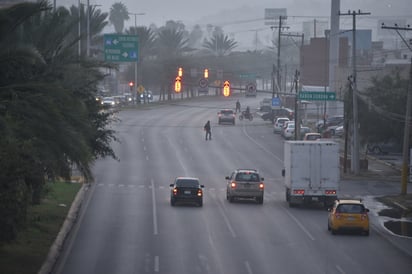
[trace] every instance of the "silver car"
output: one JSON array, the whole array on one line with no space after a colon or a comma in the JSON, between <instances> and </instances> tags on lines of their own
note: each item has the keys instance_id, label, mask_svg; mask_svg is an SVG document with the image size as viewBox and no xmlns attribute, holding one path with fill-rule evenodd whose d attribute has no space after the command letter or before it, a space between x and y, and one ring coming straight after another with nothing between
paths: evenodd
<instances>
[{"instance_id":1,"label":"silver car","mask_svg":"<svg viewBox=\"0 0 412 274\"><path fill-rule=\"evenodd\" d=\"M233 202L237 198L255 199L258 204L263 204L264 190L264 178L260 176L257 170L253 169L237 169L229 176L224 177L227 181L227 193L226 197L229 202Z\"/></svg>"}]
</instances>

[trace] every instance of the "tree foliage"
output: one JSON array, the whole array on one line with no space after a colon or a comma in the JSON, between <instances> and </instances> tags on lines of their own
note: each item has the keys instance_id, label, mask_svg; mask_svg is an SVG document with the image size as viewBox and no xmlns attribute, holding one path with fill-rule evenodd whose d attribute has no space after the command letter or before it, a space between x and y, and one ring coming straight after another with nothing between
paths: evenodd
<instances>
[{"instance_id":1,"label":"tree foliage","mask_svg":"<svg viewBox=\"0 0 412 274\"><path fill-rule=\"evenodd\" d=\"M227 35L223 35L225 34L216 31L210 39L206 39L203 44L203 47L207 49L215 55L218 56L224 56L230 53L237 46L237 42L233 39L230 39Z\"/></svg>"},{"instance_id":2,"label":"tree foliage","mask_svg":"<svg viewBox=\"0 0 412 274\"><path fill-rule=\"evenodd\" d=\"M372 85L359 95L359 111L360 133L363 143L368 143L394 141L402 145L405 117L408 85L408 81L400 77L399 73L395 72L380 78L375 77L372 81Z\"/></svg>"},{"instance_id":3,"label":"tree foliage","mask_svg":"<svg viewBox=\"0 0 412 274\"><path fill-rule=\"evenodd\" d=\"M110 156L116 158L110 144L116 139L114 131L106 128L111 121L109 115L102 112L95 99L98 83L104 76L99 69L110 65L88 59L79 58L77 45L80 38L78 34L78 16L74 17L68 9L60 8L55 12L51 12L51 7L45 2L19 4L0 11L0 163L0 236L0 241L10 240L14 238L20 225L24 224L27 206L31 203L40 203L46 178L53 179L60 177L69 178L72 166L76 165L86 180L93 180L90 166L97 157ZM97 31L102 26L96 26Z\"/></svg>"},{"instance_id":4,"label":"tree foliage","mask_svg":"<svg viewBox=\"0 0 412 274\"><path fill-rule=\"evenodd\" d=\"M129 19L129 13L127 7L121 2L117 2L112 5L112 6L110 10L109 20L114 26L116 33L122 33L123 31L124 25L124 21Z\"/></svg>"}]
</instances>

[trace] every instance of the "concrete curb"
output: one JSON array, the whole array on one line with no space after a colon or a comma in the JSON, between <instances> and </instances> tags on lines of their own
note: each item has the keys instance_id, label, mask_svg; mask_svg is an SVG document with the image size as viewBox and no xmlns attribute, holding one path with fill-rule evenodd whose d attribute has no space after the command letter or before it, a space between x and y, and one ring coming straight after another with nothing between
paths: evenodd
<instances>
[{"instance_id":1,"label":"concrete curb","mask_svg":"<svg viewBox=\"0 0 412 274\"><path fill-rule=\"evenodd\" d=\"M89 188L87 184L83 184L81 188L78 192L72 204L64 222L55 240L50 248L46 259L39 271L38 274L47 274L52 273L53 268L56 263L64 243L64 242L68 235L75 222L82 203L85 195L88 189Z\"/></svg>"}]
</instances>

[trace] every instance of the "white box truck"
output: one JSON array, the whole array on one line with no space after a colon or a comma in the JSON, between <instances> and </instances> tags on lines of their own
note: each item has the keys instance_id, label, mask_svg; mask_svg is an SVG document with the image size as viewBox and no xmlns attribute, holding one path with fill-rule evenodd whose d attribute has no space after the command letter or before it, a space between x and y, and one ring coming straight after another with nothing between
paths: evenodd
<instances>
[{"instance_id":1,"label":"white box truck","mask_svg":"<svg viewBox=\"0 0 412 274\"><path fill-rule=\"evenodd\" d=\"M318 141L286 141L284 147L284 168L282 171L285 181L286 193L286 200L291 207L308 202L319 202L323 203L325 207L331 206L339 193L340 170L339 165L339 144L332 141L316 140Z\"/></svg>"}]
</instances>

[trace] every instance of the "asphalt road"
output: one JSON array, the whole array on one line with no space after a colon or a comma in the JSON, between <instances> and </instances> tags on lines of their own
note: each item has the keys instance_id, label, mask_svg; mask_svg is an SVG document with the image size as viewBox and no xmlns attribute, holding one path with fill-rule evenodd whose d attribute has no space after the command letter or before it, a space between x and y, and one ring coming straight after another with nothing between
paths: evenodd
<instances>
[{"instance_id":1,"label":"asphalt road","mask_svg":"<svg viewBox=\"0 0 412 274\"><path fill-rule=\"evenodd\" d=\"M189 102L182 102L139 110L125 110L118 114L121 121L113 126L120 140L114 147L120 161L109 159L99 160L94 167L95 180L85 199L77 222L67 240L54 273L65 274L118 273L165 273L182 274L211 273L215 274L316 273L410 273L412 266L412 258L391 245L373 226L369 237L349 234L333 236L327 231L327 211L320 207L298 208L289 208L286 203L281 173L283 166L283 140L272 132L272 127L257 116L253 121L236 121L236 125L217 125L217 113L220 108L229 107L234 109L236 98L220 98ZM265 194L263 206L249 201L230 203L226 201L225 178L234 168L257 168L265 179ZM205 186L204 206L170 206L170 184L176 176L197 176ZM365 197L379 193L395 193L399 190L393 185L365 182L347 182L341 187L343 195ZM208 120L212 122L212 140L206 142L202 125ZM259 98L241 98L242 108L249 104L252 109L258 106ZM371 214L372 223L376 217Z\"/></svg>"}]
</instances>

